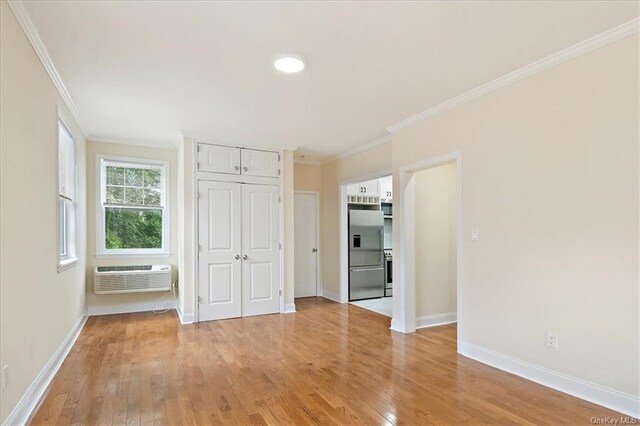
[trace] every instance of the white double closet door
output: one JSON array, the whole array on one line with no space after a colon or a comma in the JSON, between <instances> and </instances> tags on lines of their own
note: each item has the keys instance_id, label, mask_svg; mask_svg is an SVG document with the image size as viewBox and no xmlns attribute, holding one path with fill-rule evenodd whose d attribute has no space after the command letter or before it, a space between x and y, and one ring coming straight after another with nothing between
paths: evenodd
<instances>
[{"instance_id":1,"label":"white double closet door","mask_svg":"<svg viewBox=\"0 0 640 426\"><path fill-rule=\"evenodd\" d=\"M279 290L280 265L279 258L279 231L278 186L205 181L199 181L199 218L199 320L204 321L276 313L280 311Z\"/></svg>"}]
</instances>

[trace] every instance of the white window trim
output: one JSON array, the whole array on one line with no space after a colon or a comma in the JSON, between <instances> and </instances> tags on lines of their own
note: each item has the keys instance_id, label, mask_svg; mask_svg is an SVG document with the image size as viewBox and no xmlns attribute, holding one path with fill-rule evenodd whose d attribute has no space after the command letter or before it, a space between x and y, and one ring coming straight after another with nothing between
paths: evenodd
<instances>
[{"instance_id":1,"label":"white window trim","mask_svg":"<svg viewBox=\"0 0 640 426\"><path fill-rule=\"evenodd\" d=\"M116 156L97 154L95 163L96 175L95 195L96 201L96 252L95 256L98 258L103 257L134 257L138 258L145 257L168 257L171 255L170 250L170 208L171 204L170 193L170 161ZM102 182L106 180L105 168L102 160L138 164L146 166L162 166L164 170L162 183L164 204L162 238L162 248L158 249L107 249L105 246L105 218L103 200Z\"/></svg>"},{"instance_id":2,"label":"white window trim","mask_svg":"<svg viewBox=\"0 0 640 426\"><path fill-rule=\"evenodd\" d=\"M71 241L67 240L67 254L63 256L60 250L60 243L59 239L61 234L59 180L60 167L59 160L59 156L56 162L56 175L58 176L55 182L57 230L57 235L58 241L56 253L57 253L57 268L58 274L73 267L78 263L80 259L78 255L78 199L79 195L78 188L77 143L76 138L71 131L70 120L66 118L62 111L58 107L56 125L56 131L58 154L60 149L59 124L62 124L72 138L74 146L74 182L75 186L74 191L74 198L72 202L74 209L74 221L71 232ZM70 247L72 248L71 253L68 252Z\"/></svg>"}]
</instances>

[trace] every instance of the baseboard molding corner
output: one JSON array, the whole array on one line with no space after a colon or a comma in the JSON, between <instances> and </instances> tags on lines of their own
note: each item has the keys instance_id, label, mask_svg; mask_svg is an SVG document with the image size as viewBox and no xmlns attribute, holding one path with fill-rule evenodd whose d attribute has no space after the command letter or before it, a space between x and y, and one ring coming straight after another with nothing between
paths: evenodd
<instances>
[{"instance_id":1,"label":"baseboard molding corner","mask_svg":"<svg viewBox=\"0 0 640 426\"><path fill-rule=\"evenodd\" d=\"M182 325L190 324L194 323L194 319L195 319L194 313L184 313L181 308L177 305L176 310L177 314Z\"/></svg>"},{"instance_id":2,"label":"baseboard molding corner","mask_svg":"<svg viewBox=\"0 0 640 426\"><path fill-rule=\"evenodd\" d=\"M322 289L321 293L323 297L336 302L341 303L342 303L339 295L330 291L323 289Z\"/></svg>"},{"instance_id":3,"label":"baseboard molding corner","mask_svg":"<svg viewBox=\"0 0 640 426\"><path fill-rule=\"evenodd\" d=\"M416 320L416 329L438 326L449 324L457 322L457 312L449 312L451 313L436 314L427 316L417 317Z\"/></svg>"},{"instance_id":4,"label":"baseboard molding corner","mask_svg":"<svg viewBox=\"0 0 640 426\"><path fill-rule=\"evenodd\" d=\"M85 312L74 325L61 344L27 389L20 400L3 423L7 425L26 425L39 406L49 386L80 334L88 318Z\"/></svg>"},{"instance_id":5,"label":"baseboard molding corner","mask_svg":"<svg viewBox=\"0 0 640 426\"><path fill-rule=\"evenodd\" d=\"M286 303L284 306L284 314L293 313L297 312L296 311L296 308L295 303Z\"/></svg>"},{"instance_id":6,"label":"baseboard molding corner","mask_svg":"<svg viewBox=\"0 0 640 426\"><path fill-rule=\"evenodd\" d=\"M463 341L461 353L464 356L545 386L587 401L619 412L640 419L640 397L635 396L555 371L473 344Z\"/></svg>"}]
</instances>

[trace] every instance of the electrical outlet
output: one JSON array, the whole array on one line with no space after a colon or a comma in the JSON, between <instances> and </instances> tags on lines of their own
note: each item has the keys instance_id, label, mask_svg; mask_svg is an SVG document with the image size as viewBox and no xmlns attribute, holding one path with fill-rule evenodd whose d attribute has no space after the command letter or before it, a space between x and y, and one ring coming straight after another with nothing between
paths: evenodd
<instances>
[{"instance_id":1,"label":"electrical outlet","mask_svg":"<svg viewBox=\"0 0 640 426\"><path fill-rule=\"evenodd\" d=\"M9 366L7 365L3 367L2 374L2 389L4 389L6 388L8 384L9 374Z\"/></svg>"},{"instance_id":2,"label":"electrical outlet","mask_svg":"<svg viewBox=\"0 0 640 426\"><path fill-rule=\"evenodd\" d=\"M558 336L556 332L551 331L547 331L546 334L546 345L551 348L556 349L558 348Z\"/></svg>"}]
</instances>

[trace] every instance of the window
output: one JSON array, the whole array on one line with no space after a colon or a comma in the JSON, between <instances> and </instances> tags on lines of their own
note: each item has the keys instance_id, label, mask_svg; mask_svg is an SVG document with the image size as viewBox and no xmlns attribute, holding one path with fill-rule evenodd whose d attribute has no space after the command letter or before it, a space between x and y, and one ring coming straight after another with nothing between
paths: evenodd
<instances>
[{"instance_id":1,"label":"window","mask_svg":"<svg viewBox=\"0 0 640 426\"><path fill-rule=\"evenodd\" d=\"M167 162L147 160L135 160L99 157L99 177L100 187L98 233L98 254L163 255L169 254L168 239L169 222L168 211L168 169Z\"/></svg>"},{"instance_id":2,"label":"window","mask_svg":"<svg viewBox=\"0 0 640 426\"><path fill-rule=\"evenodd\" d=\"M76 253L76 219L77 215L76 184L75 142L71 134L62 121L58 120L58 205L59 227L59 259L58 270L62 271L76 264L78 259Z\"/></svg>"}]
</instances>

